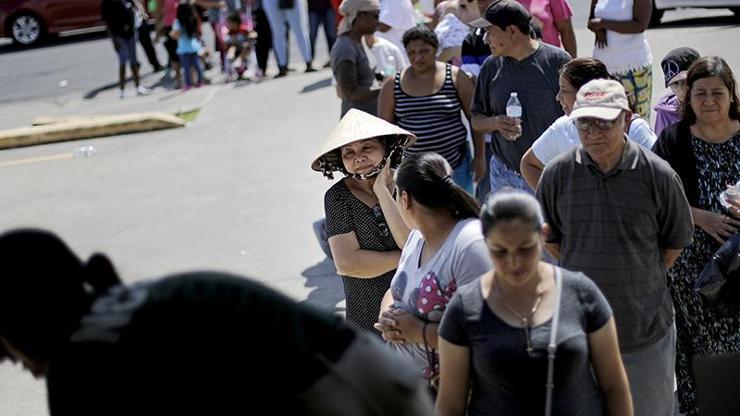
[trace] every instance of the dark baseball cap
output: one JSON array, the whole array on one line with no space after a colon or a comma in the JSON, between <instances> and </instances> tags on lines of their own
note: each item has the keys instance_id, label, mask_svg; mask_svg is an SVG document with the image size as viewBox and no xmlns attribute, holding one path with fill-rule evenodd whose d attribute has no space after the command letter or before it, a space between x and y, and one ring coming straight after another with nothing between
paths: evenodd
<instances>
[{"instance_id":1,"label":"dark baseball cap","mask_svg":"<svg viewBox=\"0 0 740 416\"><path fill-rule=\"evenodd\" d=\"M471 27L485 28L495 24L500 27L504 28L512 25L520 28L529 27L531 19L531 15L523 5L513 0L499 0L490 5L487 9L483 17L470 22Z\"/></svg>"},{"instance_id":2,"label":"dark baseball cap","mask_svg":"<svg viewBox=\"0 0 740 416\"><path fill-rule=\"evenodd\" d=\"M668 87L677 75L684 71L687 71L693 62L700 58L699 52L692 48L688 47L683 47L672 50L668 53L661 62L661 68L664 74L665 82L665 87Z\"/></svg>"}]
</instances>

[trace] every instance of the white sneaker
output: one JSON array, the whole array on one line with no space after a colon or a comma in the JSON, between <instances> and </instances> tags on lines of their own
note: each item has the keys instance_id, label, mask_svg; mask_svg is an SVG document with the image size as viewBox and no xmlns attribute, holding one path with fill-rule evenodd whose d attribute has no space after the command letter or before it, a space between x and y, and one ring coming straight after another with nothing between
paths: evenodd
<instances>
[{"instance_id":1,"label":"white sneaker","mask_svg":"<svg viewBox=\"0 0 740 416\"><path fill-rule=\"evenodd\" d=\"M137 95L139 96L143 96L150 95L152 92L152 90L146 87L140 85L137 89Z\"/></svg>"},{"instance_id":2,"label":"white sneaker","mask_svg":"<svg viewBox=\"0 0 740 416\"><path fill-rule=\"evenodd\" d=\"M126 96L125 92L122 88L119 93L119 97L120 99L124 99Z\"/></svg>"}]
</instances>

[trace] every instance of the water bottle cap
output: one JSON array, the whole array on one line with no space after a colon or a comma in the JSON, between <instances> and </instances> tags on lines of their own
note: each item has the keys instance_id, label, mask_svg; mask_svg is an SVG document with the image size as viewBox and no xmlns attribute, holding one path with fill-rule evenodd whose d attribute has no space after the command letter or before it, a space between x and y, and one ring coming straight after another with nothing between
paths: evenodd
<instances>
[{"instance_id":1,"label":"water bottle cap","mask_svg":"<svg viewBox=\"0 0 740 416\"><path fill-rule=\"evenodd\" d=\"M510 96L511 95L513 97L517 97L518 95L518 93L516 92L511 92Z\"/></svg>"}]
</instances>

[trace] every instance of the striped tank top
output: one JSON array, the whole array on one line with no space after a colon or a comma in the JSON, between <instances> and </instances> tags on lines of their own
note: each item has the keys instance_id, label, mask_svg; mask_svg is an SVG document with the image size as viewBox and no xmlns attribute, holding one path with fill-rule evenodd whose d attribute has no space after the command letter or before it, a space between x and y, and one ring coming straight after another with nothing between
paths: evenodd
<instances>
[{"instance_id":1,"label":"striped tank top","mask_svg":"<svg viewBox=\"0 0 740 416\"><path fill-rule=\"evenodd\" d=\"M467 151L467 131L462 121L462 107L453 82L451 65L447 64L444 84L438 91L430 95L420 96L412 96L405 93L401 87L401 72L396 73L394 88L395 107L394 112L395 120L398 126L415 134L418 138L414 145L405 151L408 155L424 152L436 152L445 158L450 164L453 169L458 167L462 162Z\"/></svg>"}]
</instances>

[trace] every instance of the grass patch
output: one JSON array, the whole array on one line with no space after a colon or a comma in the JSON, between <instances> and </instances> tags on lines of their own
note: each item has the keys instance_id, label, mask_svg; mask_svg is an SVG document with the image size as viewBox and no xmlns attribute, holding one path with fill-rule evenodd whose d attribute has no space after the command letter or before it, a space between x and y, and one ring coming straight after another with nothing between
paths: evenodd
<instances>
[{"instance_id":1,"label":"grass patch","mask_svg":"<svg viewBox=\"0 0 740 416\"><path fill-rule=\"evenodd\" d=\"M200 111L200 109L189 110L191 111L174 113L176 114L174 115L180 118L187 123L193 122L197 117Z\"/></svg>"}]
</instances>

